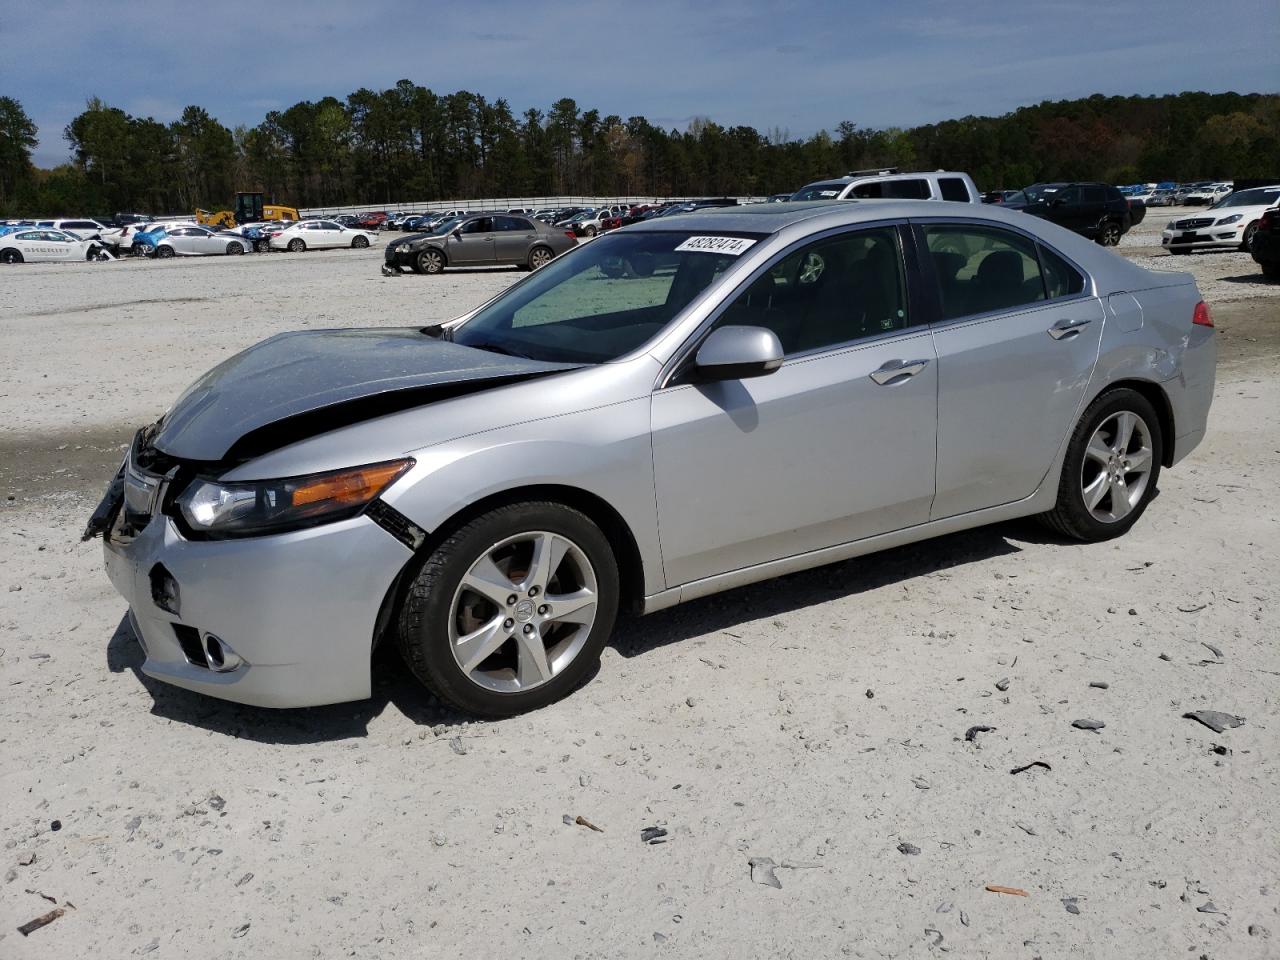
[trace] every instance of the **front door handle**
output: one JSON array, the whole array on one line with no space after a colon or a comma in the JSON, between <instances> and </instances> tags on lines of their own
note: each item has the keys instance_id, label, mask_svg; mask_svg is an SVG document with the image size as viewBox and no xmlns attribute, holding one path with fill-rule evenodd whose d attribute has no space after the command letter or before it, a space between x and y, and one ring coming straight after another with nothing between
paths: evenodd
<instances>
[{"instance_id":1,"label":"front door handle","mask_svg":"<svg viewBox=\"0 0 1280 960\"><path fill-rule=\"evenodd\" d=\"M1092 319L1073 320L1061 320L1048 329L1047 333L1056 340L1060 340L1078 335L1083 327L1091 323Z\"/></svg>"},{"instance_id":2,"label":"front door handle","mask_svg":"<svg viewBox=\"0 0 1280 960\"><path fill-rule=\"evenodd\" d=\"M906 361L899 359L895 359L887 362L869 375L874 382L880 385L888 385L911 378L923 371L929 363L929 359L922 359Z\"/></svg>"}]
</instances>

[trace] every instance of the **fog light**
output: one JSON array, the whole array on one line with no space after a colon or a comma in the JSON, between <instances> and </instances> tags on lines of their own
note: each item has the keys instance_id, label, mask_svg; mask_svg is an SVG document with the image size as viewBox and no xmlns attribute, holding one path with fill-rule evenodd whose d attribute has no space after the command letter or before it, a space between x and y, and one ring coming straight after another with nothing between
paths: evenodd
<instances>
[{"instance_id":1,"label":"fog light","mask_svg":"<svg viewBox=\"0 0 1280 960\"><path fill-rule=\"evenodd\" d=\"M204 639L206 658L209 668L216 672L231 672L239 668L245 662L228 645L215 635L206 633Z\"/></svg>"},{"instance_id":2,"label":"fog light","mask_svg":"<svg viewBox=\"0 0 1280 960\"><path fill-rule=\"evenodd\" d=\"M161 564L155 564L151 570L149 575L152 599L156 606L175 615L180 615L180 590L176 581L166 568Z\"/></svg>"}]
</instances>

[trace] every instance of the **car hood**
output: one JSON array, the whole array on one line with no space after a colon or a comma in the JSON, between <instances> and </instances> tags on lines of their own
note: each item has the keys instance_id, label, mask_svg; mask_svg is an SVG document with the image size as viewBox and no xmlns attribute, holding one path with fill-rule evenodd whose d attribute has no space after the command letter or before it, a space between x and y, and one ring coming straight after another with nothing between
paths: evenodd
<instances>
[{"instance_id":1,"label":"car hood","mask_svg":"<svg viewBox=\"0 0 1280 960\"><path fill-rule=\"evenodd\" d=\"M374 328L293 332L277 335L234 356L209 371L184 392L159 423L152 442L160 452L179 459L206 462L242 461L307 437L406 408L530 378L577 368L577 364L558 364L502 355L433 338L416 328Z\"/></svg>"}]
</instances>

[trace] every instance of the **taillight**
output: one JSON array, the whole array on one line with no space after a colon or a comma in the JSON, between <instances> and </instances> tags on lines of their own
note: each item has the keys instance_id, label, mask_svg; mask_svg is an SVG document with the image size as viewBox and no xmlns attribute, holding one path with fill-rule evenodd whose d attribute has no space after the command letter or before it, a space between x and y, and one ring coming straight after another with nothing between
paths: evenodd
<instances>
[{"instance_id":1,"label":"taillight","mask_svg":"<svg viewBox=\"0 0 1280 960\"><path fill-rule=\"evenodd\" d=\"M574 232L570 230L571 231L565 231L565 236L567 237L576 239L576 236Z\"/></svg>"},{"instance_id":2,"label":"taillight","mask_svg":"<svg viewBox=\"0 0 1280 960\"><path fill-rule=\"evenodd\" d=\"M1260 220L1260 224L1259 229L1264 231L1271 232L1275 231L1277 216L1280 212L1276 210L1269 210L1264 212Z\"/></svg>"},{"instance_id":3,"label":"taillight","mask_svg":"<svg viewBox=\"0 0 1280 960\"><path fill-rule=\"evenodd\" d=\"M1211 328L1213 328L1214 324L1208 306L1204 301L1199 301L1196 306L1193 315L1193 324Z\"/></svg>"}]
</instances>

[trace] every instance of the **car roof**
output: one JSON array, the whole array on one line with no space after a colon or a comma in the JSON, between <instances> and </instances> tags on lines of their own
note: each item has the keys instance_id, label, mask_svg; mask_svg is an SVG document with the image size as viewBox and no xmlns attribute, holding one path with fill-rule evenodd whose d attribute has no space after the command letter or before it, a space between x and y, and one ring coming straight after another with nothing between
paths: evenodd
<instances>
[{"instance_id":1,"label":"car roof","mask_svg":"<svg viewBox=\"0 0 1280 960\"><path fill-rule=\"evenodd\" d=\"M936 200L894 199L860 199L856 200L824 200L702 208L692 212L640 222L623 228L628 231L664 231L677 230L772 234L798 223L820 219L830 220L823 227L876 221L944 217L988 220L1026 229L1030 226L1027 214L1004 209L1001 205L964 203ZM1042 222L1031 218L1037 226Z\"/></svg>"}]
</instances>

